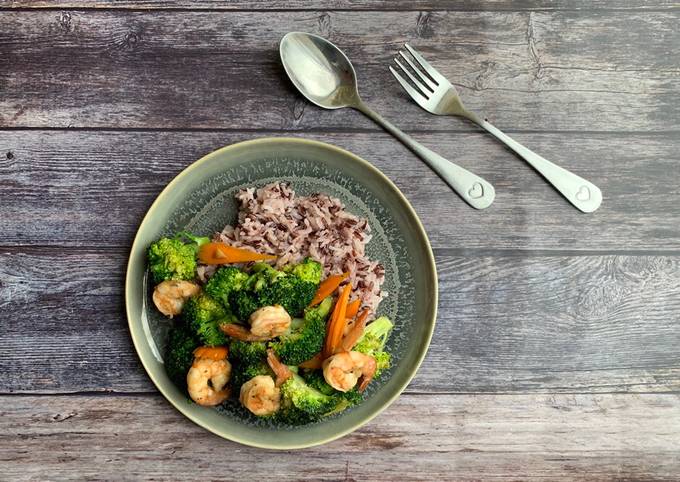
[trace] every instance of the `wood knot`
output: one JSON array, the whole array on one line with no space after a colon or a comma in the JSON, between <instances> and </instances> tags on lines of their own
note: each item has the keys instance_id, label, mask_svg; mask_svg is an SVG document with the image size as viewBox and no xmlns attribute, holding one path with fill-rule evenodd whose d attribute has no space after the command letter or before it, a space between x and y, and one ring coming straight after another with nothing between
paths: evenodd
<instances>
[{"instance_id":1,"label":"wood knot","mask_svg":"<svg viewBox=\"0 0 680 482\"><path fill-rule=\"evenodd\" d=\"M57 18L57 24L61 30L65 33L69 33L73 30L72 22L72 18L69 12L62 12Z\"/></svg>"},{"instance_id":2,"label":"wood knot","mask_svg":"<svg viewBox=\"0 0 680 482\"><path fill-rule=\"evenodd\" d=\"M124 47L129 50L134 50L137 46L141 40L141 36L138 32L131 31L126 34L124 38L122 43Z\"/></svg>"},{"instance_id":3,"label":"wood knot","mask_svg":"<svg viewBox=\"0 0 680 482\"><path fill-rule=\"evenodd\" d=\"M324 13L318 17L318 26L319 34L324 37L329 37L331 33L331 19L329 13Z\"/></svg>"},{"instance_id":4,"label":"wood knot","mask_svg":"<svg viewBox=\"0 0 680 482\"><path fill-rule=\"evenodd\" d=\"M6 159L9 160L13 160L15 156L14 155L12 151L8 151L6 154Z\"/></svg>"},{"instance_id":5,"label":"wood knot","mask_svg":"<svg viewBox=\"0 0 680 482\"><path fill-rule=\"evenodd\" d=\"M417 36L421 38L432 38L435 34L434 30L430 24L430 21L433 15L429 12L420 12L417 19L416 32Z\"/></svg>"}]
</instances>

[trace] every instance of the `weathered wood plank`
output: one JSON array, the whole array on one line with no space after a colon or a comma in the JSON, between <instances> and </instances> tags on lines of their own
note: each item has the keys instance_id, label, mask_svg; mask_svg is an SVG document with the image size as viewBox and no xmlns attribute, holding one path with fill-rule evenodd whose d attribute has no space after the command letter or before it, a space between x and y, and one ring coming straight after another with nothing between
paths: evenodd
<instances>
[{"instance_id":1,"label":"weathered wood plank","mask_svg":"<svg viewBox=\"0 0 680 482\"><path fill-rule=\"evenodd\" d=\"M79 478L116 479L185 479L209 469L210 477L256 480L443 480L460 479L543 480L675 480L680 469L677 453L680 449L680 400L677 395L494 395L426 396L404 395L382 415L354 433L322 447L284 452L248 448L220 439L186 420L159 396L92 397L88 396L47 397L0 397L0 458L4 476L12 480Z\"/></svg>"},{"instance_id":2,"label":"weathered wood plank","mask_svg":"<svg viewBox=\"0 0 680 482\"><path fill-rule=\"evenodd\" d=\"M421 134L416 137L445 156L483 175L498 188L495 205L481 213L466 206L430 169L385 133L315 133L311 138L334 143L368 159L395 181L418 211L434 246L473 249L663 250L677 250L680 245L680 206L676 200L680 190L680 139L679 135L519 134L517 140L599 185L604 193L604 204L594 215L584 215L574 209L536 173L493 140L479 133ZM143 215L157 194L179 171L199 157L223 145L267 134L246 132L104 132L0 131L0 245L129 246Z\"/></svg>"},{"instance_id":3,"label":"weathered wood plank","mask_svg":"<svg viewBox=\"0 0 680 482\"><path fill-rule=\"evenodd\" d=\"M453 255L443 251L437 255L440 283L439 319L429 354L408 391L446 393L492 392L680 392L680 315L680 257L660 256L545 256L541 257ZM41 393L110 390L128 392L154 391L132 348L124 313L123 284L126 250L89 251L33 248L23 252L12 251L0 254L0 310L4 313L0 341L0 393L17 392Z\"/></svg>"},{"instance_id":4,"label":"weathered wood plank","mask_svg":"<svg viewBox=\"0 0 680 482\"><path fill-rule=\"evenodd\" d=\"M472 126L461 120L427 115L408 99L386 69L388 62L406 40L422 51L459 88L469 108L485 115L507 130L628 131L679 130L680 109L675 97L680 85L680 59L668 53L669 46L680 44L680 11L642 12L267 12L209 12L39 11L3 12L0 33L0 55L4 60L0 78L0 127L134 127L251 128L303 130L319 127L377 129L372 123L350 111L324 111L303 101L288 82L278 60L278 41L290 29L317 32L340 44L356 63L364 97L387 117L396 120L403 129L471 130Z\"/></svg>"},{"instance_id":5,"label":"weathered wood plank","mask_svg":"<svg viewBox=\"0 0 680 482\"><path fill-rule=\"evenodd\" d=\"M678 6L676 2L669 0L640 0L636 1L620 0L572 0L556 2L552 0L484 0L480 1L468 0L415 0L409 1L387 0L231 0L227 2L220 0L199 0L195 1L185 0L0 0L0 8L65 8L148 9L237 10L241 9L252 10L332 10L336 9L401 11L416 10L484 11L505 10L517 11L522 10L570 10L575 9L594 10L672 9Z\"/></svg>"}]
</instances>

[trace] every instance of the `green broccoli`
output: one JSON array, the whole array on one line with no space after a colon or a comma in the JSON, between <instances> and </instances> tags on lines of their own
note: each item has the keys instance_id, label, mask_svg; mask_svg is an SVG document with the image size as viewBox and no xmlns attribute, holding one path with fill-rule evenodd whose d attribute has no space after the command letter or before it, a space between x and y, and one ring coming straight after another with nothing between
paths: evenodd
<instances>
[{"instance_id":1,"label":"green broccoli","mask_svg":"<svg viewBox=\"0 0 680 482\"><path fill-rule=\"evenodd\" d=\"M184 326L179 325L172 328L169 333L164 362L166 371L170 379L182 390L186 389L186 377L194 358L193 352L198 346L198 342L192 333Z\"/></svg>"},{"instance_id":2,"label":"green broccoli","mask_svg":"<svg viewBox=\"0 0 680 482\"><path fill-rule=\"evenodd\" d=\"M163 237L150 245L147 251L147 255L149 266L153 279L156 284L166 280L190 280L195 278L196 265L196 256L198 247L206 242L210 242L208 238L194 236L188 233L181 233L172 238ZM183 243L183 238L191 239L189 243Z\"/></svg>"},{"instance_id":3,"label":"green broccoli","mask_svg":"<svg viewBox=\"0 0 680 482\"><path fill-rule=\"evenodd\" d=\"M267 355L267 347L266 342L249 342L233 339L231 339L229 345L229 357L233 363L239 363L243 365L255 365L265 360Z\"/></svg>"},{"instance_id":4,"label":"green broccoli","mask_svg":"<svg viewBox=\"0 0 680 482\"><path fill-rule=\"evenodd\" d=\"M321 281L323 274L323 266L318 262L308 257L303 260L303 261L292 268L291 273L305 281L318 285Z\"/></svg>"},{"instance_id":5,"label":"green broccoli","mask_svg":"<svg viewBox=\"0 0 680 482\"><path fill-rule=\"evenodd\" d=\"M281 305L293 318L299 316L312 300L317 290L317 285L313 283L303 280L297 276L293 275L278 277L274 282L266 285L258 293L259 306Z\"/></svg>"},{"instance_id":6,"label":"green broccoli","mask_svg":"<svg viewBox=\"0 0 680 482\"><path fill-rule=\"evenodd\" d=\"M384 351L385 345L393 325L391 321L386 317L381 317L366 326L363 334L352 350L366 354L375 358L377 363L377 368L375 376L378 376L384 370L390 368L391 358L389 353Z\"/></svg>"},{"instance_id":7,"label":"green broccoli","mask_svg":"<svg viewBox=\"0 0 680 482\"><path fill-rule=\"evenodd\" d=\"M182 317L191 331L193 331L200 341L202 343L207 346L217 346L226 344L226 337L223 332L218 328L220 324L232 322L234 321L224 309L219 302L206 293L202 293L193 297L186 302L182 312Z\"/></svg>"},{"instance_id":8,"label":"green broccoli","mask_svg":"<svg viewBox=\"0 0 680 482\"><path fill-rule=\"evenodd\" d=\"M232 291L229 297L229 305L233 313L239 321L247 321L252 313L264 305L261 304L259 298L256 293L251 291L241 290L239 291Z\"/></svg>"},{"instance_id":9,"label":"green broccoli","mask_svg":"<svg viewBox=\"0 0 680 482\"><path fill-rule=\"evenodd\" d=\"M295 373L292 378L288 379L281 387L282 401L282 407L280 411L280 417L288 423L295 424L301 424L311 422L320 419L325 415L336 410L338 406L339 401L333 396L326 395L306 384L303 378Z\"/></svg>"},{"instance_id":10,"label":"green broccoli","mask_svg":"<svg viewBox=\"0 0 680 482\"><path fill-rule=\"evenodd\" d=\"M249 277L246 273L235 267L228 266L220 268L216 271L206 284L205 289L206 293L215 299L221 302L223 306L227 309L229 308L229 294L235 291L241 290L247 281Z\"/></svg>"},{"instance_id":11,"label":"green broccoli","mask_svg":"<svg viewBox=\"0 0 680 482\"><path fill-rule=\"evenodd\" d=\"M269 264L262 262L258 262L253 265L251 269L251 274L248 280L245 284L247 289L257 292L267 285L274 282L278 278L286 275L284 272L276 270Z\"/></svg>"},{"instance_id":12,"label":"green broccoli","mask_svg":"<svg viewBox=\"0 0 680 482\"><path fill-rule=\"evenodd\" d=\"M295 319L291 327L291 333L282 335L278 341L271 343L271 347L282 362L288 365L297 365L311 358L321 350L326 332L326 319L331 309L333 302L331 297L327 297L318 306L305 310L304 320Z\"/></svg>"},{"instance_id":13,"label":"green broccoli","mask_svg":"<svg viewBox=\"0 0 680 482\"><path fill-rule=\"evenodd\" d=\"M180 239L187 238L190 242L186 244L190 244L195 250L196 254L201 246L210 242L210 238L203 236L197 236L190 233L186 231L182 231L176 234L175 238Z\"/></svg>"}]
</instances>

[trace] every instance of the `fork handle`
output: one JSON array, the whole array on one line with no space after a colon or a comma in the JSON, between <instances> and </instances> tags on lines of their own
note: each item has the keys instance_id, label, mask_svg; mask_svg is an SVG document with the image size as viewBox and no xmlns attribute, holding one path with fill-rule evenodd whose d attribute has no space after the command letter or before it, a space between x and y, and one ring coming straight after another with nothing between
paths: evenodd
<instances>
[{"instance_id":1,"label":"fork handle","mask_svg":"<svg viewBox=\"0 0 680 482\"><path fill-rule=\"evenodd\" d=\"M474 121L521 157L537 171L551 184L570 202L577 208L583 212L590 213L598 209L602 201L602 194L599 188L590 182L571 172L549 161L517 142L487 121L474 118Z\"/></svg>"},{"instance_id":2,"label":"fork handle","mask_svg":"<svg viewBox=\"0 0 680 482\"><path fill-rule=\"evenodd\" d=\"M396 127L362 102L353 107L366 115L395 137L417 155L449 185L463 200L476 209L484 209L491 205L495 197L495 191L492 185L484 179L451 162L422 145Z\"/></svg>"}]
</instances>

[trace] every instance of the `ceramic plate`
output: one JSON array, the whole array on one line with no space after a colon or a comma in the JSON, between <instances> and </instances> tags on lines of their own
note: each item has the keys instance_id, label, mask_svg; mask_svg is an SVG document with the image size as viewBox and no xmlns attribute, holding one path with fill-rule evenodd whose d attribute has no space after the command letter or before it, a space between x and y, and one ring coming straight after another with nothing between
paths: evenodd
<instances>
[{"instance_id":1,"label":"ceramic plate","mask_svg":"<svg viewBox=\"0 0 680 482\"><path fill-rule=\"evenodd\" d=\"M427 350L435 323L437 302L437 284L435 264L427 236L412 207L392 182L368 162L340 148L320 142L293 138L264 138L227 146L209 154L186 168L164 189L152 205L142 222L133 244L128 265L125 294L128 322L135 347L149 376L169 402L192 421L222 437L248 445L278 449L302 448L327 442L353 431L380 413L400 394L414 376ZM170 321L157 312L150 300L151 287L147 282L145 250L156 238L183 230L208 235L235 221L237 210L234 194L241 188L262 185L278 180L288 181L297 194L306 195L321 192L340 198L350 211L369 220L373 236L367 247L369 257L382 261L387 276L383 289L389 293L379 306L379 314L388 316L396 323L387 347L393 358L393 367L370 384L363 403L338 415L313 424L298 427L278 426L252 415L234 401L216 409L197 406L168 379L163 366L163 353Z\"/></svg>"}]
</instances>

